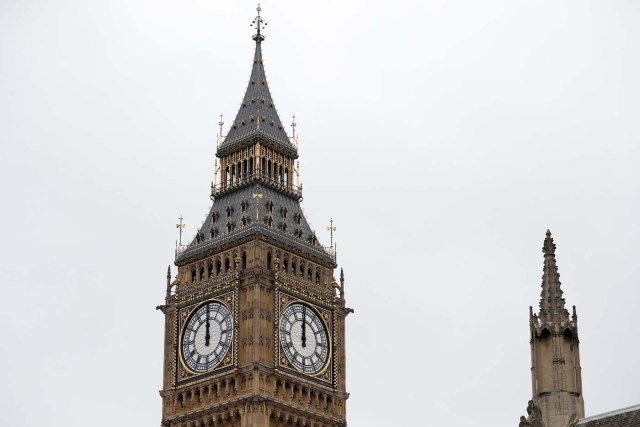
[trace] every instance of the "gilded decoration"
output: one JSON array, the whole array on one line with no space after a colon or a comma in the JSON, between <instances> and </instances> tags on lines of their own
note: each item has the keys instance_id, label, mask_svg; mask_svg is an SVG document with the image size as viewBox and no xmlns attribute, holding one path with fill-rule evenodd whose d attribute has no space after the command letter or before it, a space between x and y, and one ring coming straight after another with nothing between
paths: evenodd
<instances>
[{"instance_id":1,"label":"gilded decoration","mask_svg":"<svg viewBox=\"0 0 640 427\"><path fill-rule=\"evenodd\" d=\"M201 281L201 282L180 287L180 291L176 296L179 303L183 303L195 300L211 293L216 293L222 290L226 289L235 284L236 281L239 280L239 273L236 271L232 271L224 274Z\"/></svg>"}]
</instances>

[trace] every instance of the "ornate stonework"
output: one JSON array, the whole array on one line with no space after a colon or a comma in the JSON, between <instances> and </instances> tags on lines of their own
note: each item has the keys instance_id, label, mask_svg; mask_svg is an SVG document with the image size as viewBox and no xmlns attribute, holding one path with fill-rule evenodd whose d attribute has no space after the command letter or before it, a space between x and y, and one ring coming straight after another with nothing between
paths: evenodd
<instances>
[{"instance_id":1,"label":"ornate stonework","mask_svg":"<svg viewBox=\"0 0 640 427\"><path fill-rule=\"evenodd\" d=\"M297 145L287 138L273 105L264 73L261 47L264 37L258 29L252 75L241 108L227 139L219 145L217 155L220 159L219 184L212 185L213 207L192 243L176 250L177 277L172 281L168 271L165 304L159 307L165 315L164 378L162 391L162 425L168 427L225 426L245 427L290 426L337 427L346 425L345 318L352 310L345 307L343 273L338 286L334 277L336 265L334 248L322 248L299 207L301 188L294 182ZM317 354L308 352L295 367L282 352L283 332L293 336L297 341L283 341L290 346L296 345L307 351L319 326L326 332L327 346L320 342L322 351L328 347L328 355L320 368L309 373L306 363L317 363ZM293 304L304 307L302 317L295 311L287 323L292 329L284 332L280 327L284 310ZM223 332L230 335L231 345L221 339ZM302 331L302 338L292 332L294 327ZM230 348L218 356L218 348ZM256 20L259 26L263 22L260 16Z\"/></svg>"},{"instance_id":2,"label":"ornate stonework","mask_svg":"<svg viewBox=\"0 0 640 427\"><path fill-rule=\"evenodd\" d=\"M566 427L577 419L584 417L577 317L575 306L572 315L566 310L555 255L556 246L548 229L543 246L544 262L539 313L534 313L531 306L529 310L530 331L532 390L533 395L527 410L529 416L520 418L520 427Z\"/></svg>"}]
</instances>

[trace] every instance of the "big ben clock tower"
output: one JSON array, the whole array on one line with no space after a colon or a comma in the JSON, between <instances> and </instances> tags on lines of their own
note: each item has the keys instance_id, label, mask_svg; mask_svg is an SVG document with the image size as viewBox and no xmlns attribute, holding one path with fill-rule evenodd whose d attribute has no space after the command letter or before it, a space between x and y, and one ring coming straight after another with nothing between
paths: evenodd
<instances>
[{"instance_id":1,"label":"big ben clock tower","mask_svg":"<svg viewBox=\"0 0 640 427\"><path fill-rule=\"evenodd\" d=\"M345 307L343 274L335 281L335 249L323 247L308 224L299 204L302 199L301 187L297 181L297 141L286 134L272 100L263 65L262 50L264 20L259 13L253 23L258 32L252 37L256 44L250 79L238 113L226 136L219 141L216 153L220 166L211 189L212 207L193 241L177 250L175 261L178 271L174 281L168 270L165 304L159 307L165 316L164 377L162 391L162 425L170 427L223 426L246 427L269 427L292 426L330 427L346 426L345 353L345 317L351 310Z\"/></svg>"}]
</instances>

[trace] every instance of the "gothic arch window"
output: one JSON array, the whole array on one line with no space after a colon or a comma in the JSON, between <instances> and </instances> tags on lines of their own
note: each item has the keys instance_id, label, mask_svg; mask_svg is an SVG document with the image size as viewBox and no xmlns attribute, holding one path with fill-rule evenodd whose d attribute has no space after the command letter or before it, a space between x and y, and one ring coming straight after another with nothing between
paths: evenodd
<instances>
[{"instance_id":1,"label":"gothic arch window","mask_svg":"<svg viewBox=\"0 0 640 427\"><path fill-rule=\"evenodd\" d=\"M285 254L283 258L282 266L284 271L288 271L288 255Z\"/></svg>"},{"instance_id":2,"label":"gothic arch window","mask_svg":"<svg viewBox=\"0 0 640 427\"><path fill-rule=\"evenodd\" d=\"M320 283L320 272L318 271L317 270L315 275L316 277L316 284L319 285Z\"/></svg>"},{"instance_id":3,"label":"gothic arch window","mask_svg":"<svg viewBox=\"0 0 640 427\"><path fill-rule=\"evenodd\" d=\"M213 211L212 216L212 223L215 223L219 217L219 213L217 211Z\"/></svg>"},{"instance_id":4,"label":"gothic arch window","mask_svg":"<svg viewBox=\"0 0 640 427\"><path fill-rule=\"evenodd\" d=\"M201 231L198 231L195 239L197 244L199 244L203 242L204 241L204 237Z\"/></svg>"},{"instance_id":5,"label":"gothic arch window","mask_svg":"<svg viewBox=\"0 0 640 427\"><path fill-rule=\"evenodd\" d=\"M245 200L244 199L241 203L241 212L246 212L248 208L248 202Z\"/></svg>"},{"instance_id":6,"label":"gothic arch window","mask_svg":"<svg viewBox=\"0 0 640 427\"><path fill-rule=\"evenodd\" d=\"M227 218L231 218L232 214L233 214L234 210L232 206L228 206L226 209Z\"/></svg>"},{"instance_id":7,"label":"gothic arch window","mask_svg":"<svg viewBox=\"0 0 640 427\"><path fill-rule=\"evenodd\" d=\"M274 205L272 201L270 200L266 202L266 206L268 214L269 213L273 213L273 207Z\"/></svg>"},{"instance_id":8,"label":"gothic arch window","mask_svg":"<svg viewBox=\"0 0 640 427\"><path fill-rule=\"evenodd\" d=\"M292 263L292 272L295 276L297 269L297 263L295 258L293 258Z\"/></svg>"},{"instance_id":9,"label":"gothic arch window","mask_svg":"<svg viewBox=\"0 0 640 427\"><path fill-rule=\"evenodd\" d=\"M212 260L209 260L207 264L208 276L210 278L214 276L214 262L213 264Z\"/></svg>"},{"instance_id":10,"label":"gothic arch window","mask_svg":"<svg viewBox=\"0 0 640 427\"><path fill-rule=\"evenodd\" d=\"M219 232L218 228L213 227L210 231L210 238L213 239L219 236Z\"/></svg>"},{"instance_id":11,"label":"gothic arch window","mask_svg":"<svg viewBox=\"0 0 640 427\"><path fill-rule=\"evenodd\" d=\"M285 207L284 207L280 209L280 212L284 220L285 219L287 218L288 209Z\"/></svg>"},{"instance_id":12,"label":"gothic arch window","mask_svg":"<svg viewBox=\"0 0 640 427\"><path fill-rule=\"evenodd\" d=\"M220 258L217 258L216 263L216 275L220 275L222 272L222 262Z\"/></svg>"},{"instance_id":13,"label":"gothic arch window","mask_svg":"<svg viewBox=\"0 0 640 427\"><path fill-rule=\"evenodd\" d=\"M297 238L301 238L303 237L303 233L301 229L296 229L294 232L294 236Z\"/></svg>"},{"instance_id":14,"label":"gothic arch window","mask_svg":"<svg viewBox=\"0 0 640 427\"><path fill-rule=\"evenodd\" d=\"M248 215L244 214L242 218L242 225L245 226L249 225L251 221Z\"/></svg>"},{"instance_id":15,"label":"gothic arch window","mask_svg":"<svg viewBox=\"0 0 640 427\"><path fill-rule=\"evenodd\" d=\"M228 221L227 226L227 231L230 232L234 230L235 228L235 223L232 221Z\"/></svg>"},{"instance_id":16,"label":"gothic arch window","mask_svg":"<svg viewBox=\"0 0 640 427\"><path fill-rule=\"evenodd\" d=\"M271 215L268 215L265 219L265 224L270 227L271 227L273 223L273 219Z\"/></svg>"},{"instance_id":17,"label":"gothic arch window","mask_svg":"<svg viewBox=\"0 0 640 427\"><path fill-rule=\"evenodd\" d=\"M283 232L286 232L287 228L287 226L286 222L280 222L278 226L279 230Z\"/></svg>"},{"instance_id":18,"label":"gothic arch window","mask_svg":"<svg viewBox=\"0 0 640 427\"><path fill-rule=\"evenodd\" d=\"M247 267L247 255L246 251L243 251L242 253L241 262L242 268L244 271Z\"/></svg>"},{"instance_id":19,"label":"gothic arch window","mask_svg":"<svg viewBox=\"0 0 640 427\"><path fill-rule=\"evenodd\" d=\"M204 265L201 265L199 268L199 277L200 281L204 280L205 278L205 269Z\"/></svg>"},{"instance_id":20,"label":"gothic arch window","mask_svg":"<svg viewBox=\"0 0 640 427\"><path fill-rule=\"evenodd\" d=\"M230 271L231 269L231 265L230 258L227 256L225 259L224 269L225 273Z\"/></svg>"},{"instance_id":21,"label":"gothic arch window","mask_svg":"<svg viewBox=\"0 0 640 427\"><path fill-rule=\"evenodd\" d=\"M298 212L294 215L294 218L296 225L301 225L302 219L302 214Z\"/></svg>"},{"instance_id":22,"label":"gothic arch window","mask_svg":"<svg viewBox=\"0 0 640 427\"><path fill-rule=\"evenodd\" d=\"M191 282L189 283L195 283L197 275L196 268L197 267L193 266L191 268Z\"/></svg>"},{"instance_id":23,"label":"gothic arch window","mask_svg":"<svg viewBox=\"0 0 640 427\"><path fill-rule=\"evenodd\" d=\"M272 266L272 256L270 251L268 252L267 253L267 269L270 270L271 270Z\"/></svg>"},{"instance_id":24,"label":"gothic arch window","mask_svg":"<svg viewBox=\"0 0 640 427\"><path fill-rule=\"evenodd\" d=\"M300 277L304 277L304 274L305 266L304 262L300 262L299 269L299 275Z\"/></svg>"}]
</instances>

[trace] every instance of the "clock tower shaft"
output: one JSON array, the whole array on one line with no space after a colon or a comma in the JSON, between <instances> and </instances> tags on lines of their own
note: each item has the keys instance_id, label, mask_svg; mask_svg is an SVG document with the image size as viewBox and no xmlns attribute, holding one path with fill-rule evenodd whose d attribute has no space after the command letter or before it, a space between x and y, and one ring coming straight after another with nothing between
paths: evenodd
<instances>
[{"instance_id":1,"label":"clock tower shaft","mask_svg":"<svg viewBox=\"0 0 640 427\"><path fill-rule=\"evenodd\" d=\"M339 281L335 281L336 258L335 247L323 247L301 211L302 189L297 180L297 139L287 135L276 111L266 78L262 55L264 21L259 8L256 19L255 50L249 83L236 117L227 134L219 140L216 156L219 160L216 181L211 186L212 207L192 241L176 250L177 276L172 280L168 271L165 304L159 307L165 315L164 374L162 395L162 425L168 427L226 426L243 427L274 427L298 425L321 427L346 426L345 318L352 310L345 306L345 279L341 270ZM224 328L224 337L218 333Z\"/></svg>"}]
</instances>

